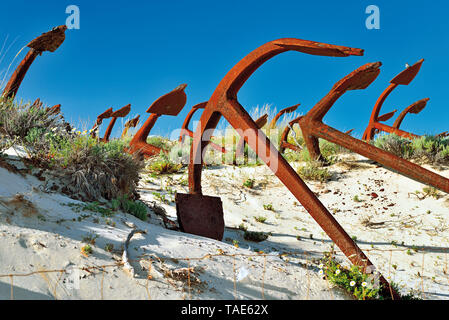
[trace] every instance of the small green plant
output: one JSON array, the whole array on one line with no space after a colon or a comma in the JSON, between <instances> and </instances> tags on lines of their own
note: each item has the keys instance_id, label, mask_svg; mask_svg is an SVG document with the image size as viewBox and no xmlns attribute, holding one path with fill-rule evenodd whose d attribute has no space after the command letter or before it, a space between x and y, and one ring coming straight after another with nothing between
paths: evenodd
<instances>
[{"instance_id":1,"label":"small green plant","mask_svg":"<svg viewBox=\"0 0 449 320\"><path fill-rule=\"evenodd\" d=\"M245 231L244 235L244 239L248 241L259 242L263 241L267 239L268 239L269 235L263 232Z\"/></svg>"},{"instance_id":2,"label":"small green plant","mask_svg":"<svg viewBox=\"0 0 449 320\"><path fill-rule=\"evenodd\" d=\"M241 223L238 228L238 229L243 231L247 231L247 226L243 223Z\"/></svg>"},{"instance_id":3,"label":"small green plant","mask_svg":"<svg viewBox=\"0 0 449 320\"><path fill-rule=\"evenodd\" d=\"M153 174L159 174L157 175L168 174L173 174L178 172L182 168L182 164L177 164L171 161L167 155L165 153L161 152L158 158L150 163L147 167L148 171Z\"/></svg>"},{"instance_id":4,"label":"small green plant","mask_svg":"<svg viewBox=\"0 0 449 320\"><path fill-rule=\"evenodd\" d=\"M81 254L82 254L87 257L88 256L93 253L93 251L92 247L88 244L84 245L81 249Z\"/></svg>"},{"instance_id":5,"label":"small green plant","mask_svg":"<svg viewBox=\"0 0 449 320\"><path fill-rule=\"evenodd\" d=\"M257 216L253 218L255 219L255 220L260 223L266 223L264 222L268 219L265 217L261 216Z\"/></svg>"},{"instance_id":6,"label":"small green plant","mask_svg":"<svg viewBox=\"0 0 449 320\"><path fill-rule=\"evenodd\" d=\"M89 234L85 236L82 239L83 242L88 244L95 245L96 241L96 240L98 237L98 235L93 234Z\"/></svg>"},{"instance_id":7,"label":"small green plant","mask_svg":"<svg viewBox=\"0 0 449 320\"><path fill-rule=\"evenodd\" d=\"M166 197L166 195L161 193L155 192L152 193L155 198L162 203L169 204L170 202Z\"/></svg>"},{"instance_id":8,"label":"small green plant","mask_svg":"<svg viewBox=\"0 0 449 320\"><path fill-rule=\"evenodd\" d=\"M264 204L263 206L264 210L273 211L275 211L273 205L271 204Z\"/></svg>"},{"instance_id":9,"label":"small green plant","mask_svg":"<svg viewBox=\"0 0 449 320\"><path fill-rule=\"evenodd\" d=\"M361 202L364 200L360 200L358 196L359 195L355 195L353 198L353 201L356 202Z\"/></svg>"},{"instance_id":10,"label":"small green plant","mask_svg":"<svg viewBox=\"0 0 449 320\"><path fill-rule=\"evenodd\" d=\"M112 227L115 227L116 225L115 221L108 219L106 219L106 225L108 225Z\"/></svg>"},{"instance_id":11,"label":"small green plant","mask_svg":"<svg viewBox=\"0 0 449 320\"><path fill-rule=\"evenodd\" d=\"M129 199L125 196L124 196L117 199L121 209L127 213L128 213L134 216L143 221L146 221L148 217L148 210L147 206L143 203L139 201L136 201Z\"/></svg>"},{"instance_id":12,"label":"small green plant","mask_svg":"<svg viewBox=\"0 0 449 320\"><path fill-rule=\"evenodd\" d=\"M303 166L299 167L297 171L301 178L308 180L315 181L324 182L330 179L332 175L331 174L328 170L327 168L321 168L320 165L314 162L310 162Z\"/></svg>"},{"instance_id":13,"label":"small green plant","mask_svg":"<svg viewBox=\"0 0 449 320\"><path fill-rule=\"evenodd\" d=\"M441 196L440 192L436 188L432 187L424 187L422 192L426 198L428 196L433 197L433 198L438 200Z\"/></svg>"},{"instance_id":14,"label":"small green plant","mask_svg":"<svg viewBox=\"0 0 449 320\"><path fill-rule=\"evenodd\" d=\"M379 297L379 288L376 288L374 280L370 275L363 273L361 267L353 265L350 267L342 267L334 258L332 252L326 253L324 257L321 261L319 274L325 276L329 282L345 290L354 296L357 300L375 299Z\"/></svg>"},{"instance_id":15,"label":"small green plant","mask_svg":"<svg viewBox=\"0 0 449 320\"><path fill-rule=\"evenodd\" d=\"M112 252L114 248L114 245L110 243L107 243L105 246L104 250L107 252Z\"/></svg>"},{"instance_id":16,"label":"small green plant","mask_svg":"<svg viewBox=\"0 0 449 320\"><path fill-rule=\"evenodd\" d=\"M243 186L251 189L254 188L255 183L255 179L246 179L243 184Z\"/></svg>"}]
</instances>

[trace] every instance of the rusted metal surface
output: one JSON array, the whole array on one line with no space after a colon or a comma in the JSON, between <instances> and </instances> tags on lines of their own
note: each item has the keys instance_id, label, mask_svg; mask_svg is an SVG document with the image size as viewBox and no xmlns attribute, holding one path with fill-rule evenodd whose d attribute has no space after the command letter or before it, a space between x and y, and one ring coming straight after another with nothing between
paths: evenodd
<instances>
[{"instance_id":1,"label":"rusted metal surface","mask_svg":"<svg viewBox=\"0 0 449 320\"><path fill-rule=\"evenodd\" d=\"M189 185L190 195L183 196L182 207L182 212L178 212L178 218L181 224L186 216L186 218L199 213L197 199L198 195L202 195L201 178L203 159L203 151L208 142L222 115L234 128L245 131L252 131L255 139L248 139L247 142L252 149L256 151L260 159L266 163L275 174L292 193L327 234L348 258L351 262L364 268L373 264L367 257L315 195L301 179L296 172L281 155L237 100L237 94L239 90L252 74L264 63L275 56L288 51L296 51L315 55L344 57L352 55L362 55L364 50L296 39L289 38L273 41L265 44L253 51L232 68L216 88L203 113L193 140L189 168ZM206 227L200 230L194 230L201 235L209 232ZM390 289L388 282L381 276L380 281L386 285L386 289ZM191 232L185 228L185 232Z\"/></svg>"},{"instance_id":2,"label":"rusted metal surface","mask_svg":"<svg viewBox=\"0 0 449 320\"><path fill-rule=\"evenodd\" d=\"M424 184L432 186L449 194L449 179L435 173L383 150L363 141L354 138L322 123L322 119L336 101L340 97L348 90L361 89L365 88L376 78L380 71L380 63L370 63L359 68L338 82L326 96L319 102L304 116L299 119L299 122L307 148L312 159L319 160L323 159L319 149L318 138L321 138L337 144L362 155L398 172L399 173Z\"/></svg>"},{"instance_id":3,"label":"rusted metal surface","mask_svg":"<svg viewBox=\"0 0 449 320\"><path fill-rule=\"evenodd\" d=\"M205 196L201 194L196 194L192 195L176 193L175 197L177 213L179 224L181 231L193 234L207 237L221 241L223 237L224 229L224 223L222 202L220 198L218 197ZM197 210L193 211L189 210L190 206L194 206Z\"/></svg>"},{"instance_id":4,"label":"rusted metal surface","mask_svg":"<svg viewBox=\"0 0 449 320\"><path fill-rule=\"evenodd\" d=\"M189 125L191 120L193 116L198 110L203 109L204 109L207 103L208 102L202 102L192 107L185 119L181 128L181 134L180 132L179 142L182 143L184 142L186 136L191 137L193 137L193 132L189 129ZM225 148L211 141L210 146L220 152L225 153L227 152Z\"/></svg>"},{"instance_id":5,"label":"rusted metal surface","mask_svg":"<svg viewBox=\"0 0 449 320\"><path fill-rule=\"evenodd\" d=\"M147 158L153 156L157 155L165 151L157 147L147 143L146 141L151 130L154 126L158 118L163 115L170 115L174 116L178 115L186 103L187 99L186 95L184 91L187 86L186 84L182 84L169 93L164 95L159 98L148 108L147 113L152 113L143 125L134 136L130 143L130 147L128 151L131 153L138 153Z\"/></svg>"},{"instance_id":6,"label":"rusted metal surface","mask_svg":"<svg viewBox=\"0 0 449 320\"><path fill-rule=\"evenodd\" d=\"M289 135L292 130L294 125L299 123L299 119L302 117L299 117L289 122L289 124L285 127L280 140L280 146L279 151L281 154L285 152L285 149L289 149L294 151L299 152L303 150L302 146L289 143L288 140Z\"/></svg>"},{"instance_id":7,"label":"rusted metal surface","mask_svg":"<svg viewBox=\"0 0 449 320\"><path fill-rule=\"evenodd\" d=\"M113 110L114 109L110 108L108 109L97 117L96 123L94 125L91 130L91 135L94 139L97 135L97 132L99 128L99 127L102 123L103 120L111 117L112 112L113 114Z\"/></svg>"},{"instance_id":8,"label":"rusted metal surface","mask_svg":"<svg viewBox=\"0 0 449 320\"><path fill-rule=\"evenodd\" d=\"M288 114L293 112L296 111L300 104L297 104L290 107L285 108L280 111L276 115L271 121L268 127L268 129L272 130L273 129L276 127L277 122L284 114Z\"/></svg>"},{"instance_id":9,"label":"rusted metal surface","mask_svg":"<svg viewBox=\"0 0 449 320\"><path fill-rule=\"evenodd\" d=\"M37 98L33 103L31 106L31 107L39 109L41 109L43 105L43 102L39 99L41 98Z\"/></svg>"},{"instance_id":10,"label":"rusted metal surface","mask_svg":"<svg viewBox=\"0 0 449 320\"><path fill-rule=\"evenodd\" d=\"M67 27L64 25L53 28L51 31L43 34L30 42L27 46L30 50L18 66L12 75L9 81L3 90L2 97L10 98L15 97L20 86L26 74L36 57L46 51L54 52L65 40L65 32Z\"/></svg>"},{"instance_id":11,"label":"rusted metal surface","mask_svg":"<svg viewBox=\"0 0 449 320\"><path fill-rule=\"evenodd\" d=\"M393 125L393 128L399 129L406 115L410 113L414 114L418 114L419 113L426 107L427 103L430 99L428 98L424 98L412 104L403 110L400 114L396 119Z\"/></svg>"},{"instance_id":12,"label":"rusted metal surface","mask_svg":"<svg viewBox=\"0 0 449 320\"><path fill-rule=\"evenodd\" d=\"M61 104L58 104L50 108L47 108L46 111L53 115L56 115L60 113L61 111Z\"/></svg>"},{"instance_id":13,"label":"rusted metal surface","mask_svg":"<svg viewBox=\"0 0 449 320\"><path fill-rule=\"evenodd\" d=\"M207 102L202 102L192 107L185 119L181 128L181 134L180 132L179 142L184 142L186 136L193 138L193 131L189 129L190 122L193 116L198 110L203 109L204 109L207 104ZM220 151L224 153L227 151L221 146L217 145L211 141L209 144L219 151Z\"/></svg>"},{"instance_id":14,"label":"rusted metal surface","mask_svg":"<svg viewBox=\"0 0 449 320\"><path fill-rule=\"evenodd\" d=\"M181 134L180 132L179 142L183 143L185 136L193 137L193 131L189 129L189 125L191 120L196 112L201 109L204 109L207 104L207 101L206 101L193 106L191 110L189 112L184 120L183 124L181 128Z\"/></svg>"},{"instance_id":15,"label":"rusted metal surface","mask_svg":"<svg viewBox=\"0 0 449 320\"><path fill-rule=\"evenodd\" d=\"M138 115L138 116L134 118L127 121L124 126L124 130L121 136L122 139L126 137L130 128L135 128L138 124L140 119L140 115Z\"/></svg>"},{"instance_id":16,"label":"rusted metal surface","mask_svg":"<svg viewBox=\"0 0 449 320\"><path fill-rule=\"evenodd\" d=\"M393 114L389 113L381 117L379 115L381 108L386 99L391 93L392 91L400 85L408 85L415 78L419 71L425 59L421 59L416 63L412 66L408 67L400 73L394 78L390 81L390 85L385 89L379 97L374 106L370 119L369 123L363 135L362 139L369 142L373 139L376 133L380 131L384 131L389 133L393 133L400 136L410 139L416 138L418 136L408 132L403 131L398 128L393 127L380 123L381 121L385 121L392 117L394 113Z\"/></svg>"},{"instance_id":17,"label":"rusted metal surface","mask_svg":"<svg viewBox=\"0 0 449 320\"><path fill-rule=\"evenodd\" d=\"M244 153L246 144L245 139L241 138L240 139L236 147L235 158L239 159L240 158L244 157ZM264 114L255 121L256 125L258 129L262 129L266 124L268 120L268 114ZM233 162L236 163L236 160Z\"/></svg>"},{"instance_id":18,"label":"rusted metal surface","mask_svg":"<svg viewBox=\"0 0 449 320\"><path fill-rule=\"evenodd\" d=\"M114 126L118 118L122 118L127 116L131 110L131 104L129 104L116 111L111 113L110 116L112 118L105 132L104 138L100 140L104 142L108 142Z\"/></svg>"},{"instance_id":19,"label":"rusted metal surface","mask_svg":"<svg viewBox=\"0 0 449 320\"><path fill-rule=\"evenodd\" d=\"M177 116L182 109L186 105L187 97L184 90L188 86L185 84L180 85L171 92L164 95L159 98L150 106L146 112L155 114L164 115Z\"/></svg>"}]
</instances>

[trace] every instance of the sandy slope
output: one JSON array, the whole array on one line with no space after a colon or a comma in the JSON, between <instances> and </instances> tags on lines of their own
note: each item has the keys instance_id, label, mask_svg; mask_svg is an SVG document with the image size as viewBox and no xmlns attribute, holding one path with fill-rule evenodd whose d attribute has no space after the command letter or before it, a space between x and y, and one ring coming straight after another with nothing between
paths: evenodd
<instances>
[{"instance_id":1,"label":"sandy slope","mask_svg":"<svg viewBox=\"0 0 449 320\"><path fill-rule=\"evenodd\" d=\"M233 258L223 255L200 261L189 262L169 258L198 258L210 254L255 254L253 252L224 243L168 230L160 226L160 222L153 213L151 223L145 223L130 215L121 213L109 218L90 212L75 213L66 203L80 203L65 196L42 189L42 183L32 175L19 175L0 167L0 274L24 274L35 271L110 265L119 260L123 243L131 229L131 222L138 228L147 230L147 234L135 236L130 245L130 258L134 260L132 264L136 271L136 277L132 277L120 267L106 268L107 273L103 274L97 270L79 272L79 289L72 289L62 283L66 276L55 273L13 278L13 293L15 299L98 299L186 299L234 299L234 294L239 299L262 299L262 277L264 281L264 299L302 299L307 298L322 299L341 298L339 293L329 291L327 285L317 276L316 272L289 264L276 256L264 258L235 257L235 268ZM176 281L165 274L188 266L195 267L196 273L192 275L190 293L187 278ZM83 237L90 234L98 234L92 255L86 258L80 254ZM10 277L0 278L0 299L9 299L11 295ZM115 254L104 251L105 243L112 243L117 250ZM239 281L239 275L247 271L249 275ZM81 222L77 220L81 214L86 216ZM149 272L149 259L153 261ZM266 273L262 272L266 262ZM150 274L152 280L146 281ZM195 282L197 276L200 283ZM15 195L22 194L23 198Z\"/></svg>"},{"instance_id":2,"label":"sandy slope","mask_svg":"<svg viewBox=\"0 0 449 320\"><path fill-rule=\"evenodd\" d=\"M165 229L159 217L152 212L149 223L143 222L128 214L118 213L109 219L92 212L75 212L66 203L80 203L65 196L43 189L41 181L31 175L14 173L0 167L0 274L20 274L39 270L114 264L120 258L122 245L133 224L148 233L135 236L130 244L130 256L137 275L133 278L120 267L107 268L104 274L97 270L79 272L79 289L73 289L59 281L55 286L60 275L56 273L13 278L14 298L46 299L107 299L234 299L234 294L239 299L269 299L335 299L350 298L335 289L329 290L327 283L318 276L316 266L304 267L313 259L319 258L330 246L329 239L290 193L265 166L240 168L224 166L204 169L204 194L221 195L224 205L226 227L224 241L220 242ZM361 248L387 250L369 252L369 256L382 272L393 280L404 285L405 291L424 288L425 298L445 299L449 297L449 276L444 273L449 245L449 196L444 194L437 200L430 197L420 200L408 193L423 189L422 185L383 168L374 166L361 157L332 167L333 180L325 184L307 183L352 237L356 236ZM159 179L143 176L140 192L143 201L155 201L154 191L172 199L171 191L187 192L181 181L187 177L184 173ZM271 232L271 237L259 243L246 241L238 227L242 222L249 230ZM90 234L98 234L91 257L80 255L83 237ZM178 281L169 275L189 266L195 268L195 274L191 275L191 291L186 276ZM0 299L9 299L11 294L10 278L0 278ZM173 220L176 216L174 202L162 205ZM256 178L256 187L252 189L242 187L243 182L250 177ZM185 261L180 258L199 258L208 254L217 255L209 259ZM103 249L107 243L113 244L116 252L107 252ZM226 254L251 254L255 257L237 256L234 260ZM265 259L254 251L261 251L274 254ZM256 216L266 216L265 224L254 221ZM264 210L263 204L271 204L276 212ZM281 252L295 252L295 255L277 256ZM355 194L362 202L354 202ZM449 177L449 170L440 173Z\"/></svg>"}]
</instances>

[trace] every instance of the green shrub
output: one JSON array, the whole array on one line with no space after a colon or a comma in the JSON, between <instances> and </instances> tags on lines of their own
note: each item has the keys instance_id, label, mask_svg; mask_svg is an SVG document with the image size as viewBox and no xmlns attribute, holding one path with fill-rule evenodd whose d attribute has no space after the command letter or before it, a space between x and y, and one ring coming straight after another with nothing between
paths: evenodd
<instances>
[{"instance_id":1,"label":"green shrub","mask_svg":"<svg viewBox=\"0 0 449 320\"><path fill-rule=\"evenodd\" d=\"M74 194L81 192L85 194L88 200L95 200L101 197L110 200L121 196L134 194L139 178L139 172L143 166L143 162L136 157L125 152L125 146L120 140L116 140L106 143L99 142L89 136L84 136L80 136L72 137L66 140L61 139L55 144L51 144L51 166L56 169L60 169L62 176L67 178L68 182L67 188Z\"/></svg>"},{"instance_id":2,"label":"green shrub","mask_svg":"<svg viewBox=\"0 0 449 320\"><path fill-rule=\"evenodd\" d=\"M263 241L267 239L268 239L269 235L263 232L259 232L249 231L245 230L244 235L244 239L248 241L259 242Z\"/></svg>"},{"instance_id":3,"label":"green shrub","mask_svg":"<svg viewBox=\"0 0 449 320\"><path fill-rule=\"evenodd\" d=\"M255 180L255 179L248 178L250 179L246 179L243 184L243 186L251 189L254 188Z\"/></svg>"},{"instance_id":4,"label":"green shrub","mask_svg":"<svg viewBox=\"0 0 449 320\"><path fill-rule=\"evenodd\" d=\"M324 182L330 179L332 175L328 170L327 168L321 168L319 164L315 162L310 162L303 166L299 167L297 171L301 178L308 180Z\"/></svg>"},{"instance_id":5,"label":"green shrub","mask_svg":"<svg viewBox=\"0 0 449 320\"><path fill-rule=\"evenodd\" d=\"M128 213L134 216L143 221L146 221L148 217L148 210L147 206L143 203L139 201L134 201L127 198L127 196L123 196L113 201L113 206L118 207L127 213Z\"/></svg>"},{"instance_id":6,"label":"green shrub","mask_svg":"<svg viewBox=\"0 0 449 320\"><path fill-rule=\"evenodd\" d=\"M164 150L169 151L171 148L170 140L166 139L162 137L156 136L151 136L147 138L147 143L157 147Z\"/></svg>"},{"instance_id":7,"label":"green shrub","mask_svg":"<svg viewBox=\"0 0 449 320\"><path fill-rule=\"evenodd\" d=\"M391 300L391 294L387 290L383 290L382 284L376 284L375 281L376 281L375 277L371 274L364 273L361 267L353 265L349 267L343 267L334 259L334 251L332 248L331 252L327 252L320 262L319 269L319 274L324 276L330 283L335 285L351 294L358 300L371 300L375 299L382 300ZM405 295L401 293L396 283L391 282L390 284L392 289L397 292L402 300L420 300L412 291Z\"/></svg>"},{"instance_id":8,"label":"green shrub","mask_svg":"<svg viewBox=\"0 0 449 320\"><path fill-rule=\"evenodd\" d=\"M412 140L400 137L393 134L385 135L379 135L374 142L375 146L392 153L400 157L413 160L422 163L440 164L449 165L449 139L440 137L430 136L422 136Z\"/></svg>"},{"instance_id":9,"label":"green shrub","mask_svg":"<svg viewBox=\"0 0 449 320\"><path fill-rule=\"evenodd\" d=\"M48 112L43 108L37 108L32 105L15 103L11 100L0 99L0 133L8 140L23 145L27 151L33 163L41 167L52 169L52 173L59 177L64 186L65 193L73 198L90 201L96 201L102 197L109 200L124 195L132 195L135 191L136 186L139 179L139 172L143 165L142 161L126 152L127 145L119 140L114 140L108 143L103 143L90 137L87 133L75 132L68 123L64 122L62 115L54 115Z\"/></svg>"},{"instance_id":10,"label":"green shrub","mask_svg":"<svg viewBox=\"0 0 449 320\"><path fill-rule=\"evenodd\" d=\"M165 153L161 152L159 156L155 159L151 160L150 161L149 165L147 167L148 171L153 174L173 174L179 172L183 165L172 162L169 158Z\"/></svg>"},{"instance_id":11,"label":"green shrub","mask_svg":"<svg viewBox=\"0 0 449 320\"><path fill-rule=\"evenodd\" d=\"M380 287L376 287L374 281L374 277L371 276L362 272L362 268L358 266L353 265L349 268L344 268L333 258L332 253L326 253L320 264L320 274L325 276L329 282L345 290L351 294L357 299L361 300L370 299L375 299L379 298Z\"/></svg>"},{"instance_id":12,"label":"green shrub","mask_svg":"<svg viewBox=\"0 0 449 320\"><path fill-rule=\"evenodd\" d=\"M264 223L267 219L267 218L262 216L261 216L254 217L255 220L260 223Z\"/></svg>"}]
</instances>

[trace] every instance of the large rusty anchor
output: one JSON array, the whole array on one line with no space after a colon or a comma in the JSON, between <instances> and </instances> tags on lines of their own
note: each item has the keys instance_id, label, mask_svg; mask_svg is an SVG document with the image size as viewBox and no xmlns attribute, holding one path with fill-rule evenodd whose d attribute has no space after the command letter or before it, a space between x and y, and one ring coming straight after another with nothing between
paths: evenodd
<instances>
[{"instance_id":1,"label":"large rusty anchor","mask_svg":"<svg viewBox=\"0 0 449 320\"><path fill-rule=\"evenodd\" d=\"M110 118L113 112L113 110L111 107L104 112L98 116L94 125L91 130L91 136L92 138L96 138L97 134L98 134L99 128L102 123L104 119L106 119Z\"/></svg>"},{"instance_id":2,"label":"large rusty anchor","mask_svg":"<svg viewBox=\"0 0 449 320\"><path fill-rule=\"evenodd\" d=\"M278 151L237 100L238 91L254 72L264 63L275 56L288 51L296 51L314 55L342 57L353 55L362 56L364 50L297 39L288 38L273 41L265 44L253 51L232 68L216 88L203 113L195 134L191 152L189 168L189 194L176 193L176 202L178 221L182 231L221 240L224 232L224 224L222 204L220 197L203 196L202 192L201 181L203 158L203 152L208 143L213 132L222 116L236 129L252 132L253 137L241 136L282 182L298 200L321 227L353 264L361 266L365 269L373 264L333 216L325 207ZM395 293L384 278L380 276L380 281L384 284L385 289Z\"/></svg>"},{"instance_id":3,"label":"large rusty anchor","mask_svg":"<svg viewBox=\"0 0 449 320\"><path fill-rule=\"evenodd\" d=\"M381 108L386 99L391 93L396 88L400 85L408 85L417 75L424 61L422 58L418 62L399 73L395 78L390 81L390 85L382 92L375 104L371 115L369 123L363 135L362 139L368 142L372 140L378 131L383 131L410 139L416 138L417 136L411 133L399 129L399 127L393 127L386 125L380 122L389 120L397 110L388 113L381 116L379 116Z\"/></svg>"},{"instance_id":4,"label":"large rusty anchor","mask_svg":"<svg viewBox=\"0 0 449 320\"><path fill-rule=\"evenodd\" d=\"M271 130L275 128L278 121L284 114L287 114L292 113L297 110L297 109L300 105L301 104L297 104L283 109L278 112L272 120L271 119L269 126L268 124L268 129Z\"/></svg>"},{"instance_id":5,"label":"large rusty anchor","mask_svg":"<svg viewBox=\"0 0 449 320\"><path fill-rule=\"evenodd\" d=\"M187 115L185 119L181 128L181 134L180 132L179 142L182 143L184 142L186 136L193 138L193 132L189 129L189 125L191 120L193 116L198 110L203 109L204 109L207 104L207 102L202 102L192 107L192 108ZM226 149L223 147L213 142L210 142L211 147L223 153L226 153Z\"/></svg>"},{"instance_id":6,"label":"large rusty anchor","mask_svg":"<svg viewBox=\"0 0 449 320\"><path fill-rule=\"evenodd\" d=\"M296 135L293 128L294 125L299 123L299 119L301 117L294 119L288 123L289 124L285 127L280 140L280 146L279 151L280 153L284 153L286 148L294 151L299 152L303 150L302 146L298 143L296 145L289 142L288 141L288 137L291 131L293 133L292 134Z\"/></svg>"},{"instance_id":7,"label":"large rusty anchor","mask_svg":"<svg viewBox=\"0 0 449 320\"><path fill-rule=\"evenodd\" d=\"M111 113L109 117L111 117L112 118L105 132L104 137L100 140L105 143L109 142L109 139L112 132L112 130L118 118L123 118L127 116L131 110L131 104L129 104L116 111Z\"/></svg>"},{"instance_id":8,"label":"large rusty anchor","mask_svg":"<svg viewBox=\"0 0 449 320\"><path fill-rule=\"evenodd\" d=\"M364 89L371 84L379 74L381 63L377 62L364 65L351 73L335 84L331 91L320 101L304 116L299 118L299 123L307 148L312 159L319 160L323 159L319 146L319 138L324 139L364 156L398 172L403 175L427 185L432 186L449 194L449 179L446 178L404 159L374 146L366 142L356 139L322 123L322 119L337 100L340 97L348 90Z\"/></svg>"},{"instance_id":9,"label":"large rusty anchor","mask_svg":"<svg viewBox=\"0 0 449 320\"><path fill-rule=\"evenodd\" d=\"M20 86L26 74L36 57L47 51L53 52L65 41L65 32L67 27L64 25L53 28L51 31L45 33L31 41L27 46L30 49L27 54L18 66L12 75L9 81L3 90L2 97L9 98L15 97Z\"/></svg>"},{"instance_id":10,"label":"large rusty anchor","mask_svg":"<svg viewBox=\"0 0 449 320\"><path fill-rule=\"evenodd\" d=\"M154 126L158 118L162 115L169 115L174 116L178 115L186 103L187 97L184 91L187 86L186 84L182 84L169 93L164 95L159 98L150 106L146 112L151 114L147 120L134 136L130 143L129 153L139 153L145 157L149 157L157 155L163 150L146 142L146 141L151 130Z\"/></svg>"},{"instance_id":11,"label":"large rusty anchor","mask_svg":"<svg viewBox=\"0 0 449 320\"><path fill-rule=\"evenodd\" d=\"M403 110L396 119L392 127L396 129L400 129L400 127L406 115L410 113L411 114L417 114L419 113L426 107L427 103L430 99L429 98L425 98L415 102Z\"/></svg>"},{"instance_id":12,"label":"large rusty anchor","mask_svg":"<svg viewBox=\"0 0 449 320\"><path fill-rule=\"evenodd\" d=\"M140 119L140 115L139 115L134 118L127 121L124 126L124 129L121 136L122 139L126 137L130 128L135 128L138 124Z\"/></svg>"}]
</instances>

